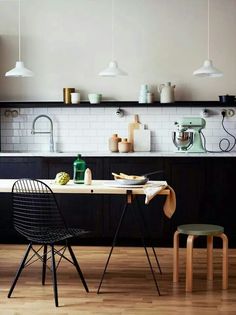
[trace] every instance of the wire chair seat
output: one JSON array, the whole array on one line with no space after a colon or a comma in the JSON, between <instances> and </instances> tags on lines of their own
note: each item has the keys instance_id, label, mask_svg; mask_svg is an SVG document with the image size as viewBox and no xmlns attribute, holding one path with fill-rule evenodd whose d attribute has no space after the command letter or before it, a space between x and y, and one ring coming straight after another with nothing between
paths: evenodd
<instances>
[{"instance_id":1,"label":"wire chair seat","mask_svg":"<svg viewBox=\"0 0 236 315\"><path fill-rule=\"evenodd\" d=\"M13 224L16 231L25 237L30 242L17 272L15 278L9 291L8 296L10 298L20 275L23 269L27 267L33 256L37 256L43 262L42 277L42 284L45 284L47 261L51 259L51 267L49 267L52 273L55 305L58 306L57 280L56 271L61 259L63 258L72 263L76 268L85 289L88 293L88 288L80 267L68 240L74 237L81 236L90 232L76 227L67 227L66 223L63 217L53 191L46 184L39 180L24 178L18 180L13 184L12 189ZM41 243L43 250L43 254L41 254L32 246L35 244L40 245ZM64 242L67 244L59 250L54 248L54 245L58 245L58 242ZM68 259L64 254L66 249L68 249L72 260ZM59 256L59 261L56 266L55 255ZM31 250L34 252L30 259L28 256ZM48 259L48 247L50 247L50 256Z\"/></svg>"},{"instance_id":2,"label":"wire chair seat","mask_svg":"<svg viewBox=\"0 0 236 315\"><path fill-rule=\"evenodd\" d=\"M75 237L84 235L89 233L89 231L84 230L77 228L67 228L63 229L59 228L43 228L43 227L37 230L35 228L34 233L35 237L31 236L28 235L27 230L22 227L19 231L16 227L16 231L17 231L28 239L30 239L33 243L44 244L48 244L55 243Z\"/></svg>"}]
</instances>

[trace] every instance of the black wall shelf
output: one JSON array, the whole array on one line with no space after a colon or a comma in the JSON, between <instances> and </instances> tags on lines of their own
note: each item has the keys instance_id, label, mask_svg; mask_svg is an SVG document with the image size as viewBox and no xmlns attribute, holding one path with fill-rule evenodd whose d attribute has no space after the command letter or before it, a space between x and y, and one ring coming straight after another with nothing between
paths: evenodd
<instances>
[{"instance_id":1,"label":"black wall shelf","mask_svg":"<svg viewBox=\"0 0 236 315\"><path fill-rule=\"evenodd\" d=\"M98 104L91 104L87 101L83 101L78 104L65 104L64 102L56 101L12 101L14 102L9 101L5 102L1 101L0 104L0 108L24 108L41 107L76 108L80 108L89 107L93 108L100 107L146 107L150 108L155 107L202 107L206 108L211 107L234 107L235 105L234 103L232 104L225 103L223 104L218 101L177 101L174 103L164 103L156 102L149 104L141 104L136 101L103 101Z\"/></svg>"}]
</instances>

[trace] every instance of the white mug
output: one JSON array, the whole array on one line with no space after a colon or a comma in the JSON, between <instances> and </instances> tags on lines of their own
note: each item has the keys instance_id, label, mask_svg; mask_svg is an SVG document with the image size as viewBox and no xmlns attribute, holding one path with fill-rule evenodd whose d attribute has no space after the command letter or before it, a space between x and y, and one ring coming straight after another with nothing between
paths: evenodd
<instances>
[{"instance_id":1,"label":"white mug","mask_svg":"<svg viewBox=\"0 0 236 315\"><path fill-rule=\"evenodd\" d=\"M72 104L76 104L80 103L80 93L78 92L72 92L71 95L71 102Z\"/></svg>"}]
</instances>

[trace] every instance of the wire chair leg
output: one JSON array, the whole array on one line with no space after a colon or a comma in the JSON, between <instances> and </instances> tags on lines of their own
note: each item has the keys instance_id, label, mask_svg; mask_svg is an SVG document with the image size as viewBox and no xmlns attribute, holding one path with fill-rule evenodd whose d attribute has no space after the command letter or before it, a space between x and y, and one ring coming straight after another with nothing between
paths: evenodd
<instances>
[{"instance_id":1,"label":"wire chair leg","mask_svg":"<svg viewBox=\"0 0 236 315\"><path fill-rule=\"evenodd\" d=\"M55 258L54 249L54 245L51 245L51 252L52 268L52 275L53 281L54 297L56 307L58 307L58 295L57 284L56 267Z\"/></svg>"},{"instance_id":2,"label":"wire chair leg","mask_svg":"<svg viewBox=\"0 0 236 315\"><path fill-rule=\"evenodd\" d=\"M87 293L88 291L89 293L89 290L85 280L82 272L79 265L77 260L72 249L70 245L68 244L67 246L70 253L72 259L79 275L84 287Z\"/></svg>"},{"instance_id":3,"label":"wire chair leg","mask_svg":"<svg viewBox=\"0 0 236 315\"><path fill-rule=\"evenodd\" d=\"M44 245L43 255L43 259L42 274L42 285L45 285L46 274L46 270L47 256L47 245Z\"/></svg>"},{"instance_id":4,"label":"wire chair leg","mask_svg":"<svg viewBox=\"0 0 236 315\"><path fill-rule=\"evenodd\" d=\"M15 276L14 280L8 294L8 298L10 298L12 293L19 278L21 273L24 268L25 263L29 253L32 247L32 243L31 242L28 246L23 258L21 262L17 272Z\"/></svg>"}]
</instances>

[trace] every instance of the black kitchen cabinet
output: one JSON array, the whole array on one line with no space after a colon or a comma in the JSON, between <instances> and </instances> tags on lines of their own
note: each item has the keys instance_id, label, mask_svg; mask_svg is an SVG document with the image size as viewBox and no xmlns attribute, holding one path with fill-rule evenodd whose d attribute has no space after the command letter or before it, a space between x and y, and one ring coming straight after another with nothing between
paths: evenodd
<instances>
[{"instance_id":1,"label":"black kitchen cabinet","mask_svg":"<svg viewBox=\"0 0 236 315\"><path fill-rule=\"evenodd\" d=\"M155 174L149 177L153 180L161 180L165 178L164 167L164 160L161 158L141 158L137 157L131 158L130 157L124 158L113 157L115 158L104 158L104 179L113 179L112 172L118 173L123 172L123 173L140 175L159 170L163 170L163 174ZM144 196L138 196L137 198L142 211L143 218L148 228L148 233L144 236L148 237L150 235L153 240L162 238L163 240L165 235L164 230L165 222L165 218L162 210L165 196L159 196L151 201L148 206L144 204ZM105 213L104 232L106 237L111 238L114 232L123 207L125 202L125 196L113 196L107 195L105 198L105 202L104 209ZM132 235L134 243L140 242L140 234L137 221L136 221L138 213L136 207L130 206L119 235L119 242L122 243Z\"/></svg>"},{"instance_id":2,"label":"black kitchen cabinet","mask_svg":"<svg viewBox=\"0 0 236 315\"><path fill-rule=\"evenodd\" d=\"M172 237L178 225L197 223L213 223L212 221L206 222L206 215L201 215L206 213L205 202L205 195L206 189L205 185L206 167L206 158L197 157L177 158L173 157L165 161L166 176L167 182L175 189L177 204L176 210L170 221L169 228L169 234L170 238L168 243L172 243ZM180 238L181 245L184 244L182 238ZM200 245L202 241L196 240Z\"/></svg>"},{"instance_id":3,"label":"black kitchen cabinet","mask_svg":"<svg viewBox=\"0 0 236 315\"><path fill-rule=\"evenodd\" d=\"M48 169L48 175L47 173L48 178L55 178L56 174L59 172L63 171L67 172L70 176L72 179L73 177L73 163L76 159L78 157L74 156L76 157L68 157L44 158L45 162L43 162L47 165ZM93 179L102 179L103 173L103 158L99 157L94 158L88 157L82 157L84 156L80 157L86 162L86 167L90 168L92 171L92 175Z\"/></svg>"},{"instance_id":4,"label":"black kitchen cabinet","mask_svg":"<svg viewBox=\"0 0 236 315\"><path fill-rule=\"evenodd\" d=\"M234 190L236 175L236 158L225 158L223 159L215 157L217 158L211 158L206 161L207 165L206 180L205 203L205 207L201 210L200 214L206 221L211 222L215 224L221 225L225 227L225 232L229 238L229 246L231 247L236 246L236 226L234 218L235 216L235 203L234 194Z\"/></svg>"},{"instance_id":5,"label":"black kitchen cabinet","mask_svg":"<svg viewBox=\"0 0 236 315\"><path fill-rule=\"evenodd\" d=\"M6 157L2 157L0 160L0 179L17 179L22 177L39 178L46 177L46 173L43 167L43 161L39 158ZM11 223L12 222L11 217L11 193L0 193L0 236L1 242L14 242L18 243L23 241L23 239L14 229Z\"/></svg>"},{"instance_id":6,"label":"black kitchen cabinet","mask_svg":"<svg viewBox=\"0 0 236 315\"><path fill-rule=\"evenodd\" d=\"M47 172L48 171L43 168L43 162L41 158L33 157L1 157L0 160L0 178L3 179L15 179L23 177L36 178L42 178L42 176L47 176Z\"/></svg>"},{"instance_id":7,"label":"black kitchen cabinet","mask_svg":"<svg viewBox=\"0 0 236 315\"><path fill-rule=\"evenodd\" d=\"M162 209L166 196L158 196L151 201L148 206L144 206L144 196L137 197L140 202L145 221L148 225L152 244L160 246L172 246L172 238L177 226L181 224L192 223L207 223L223 225L229 238L230 247L236 247L236 230L233 218L235 210L234 200L231 193L236 176L236 158L232 157L177 157L88 157L84 158L93 175L93 179L112 179L112 172L122 172L130 174L142 174L157 170L164 170L163 174L153 175L150 179L165 179L175 189L177 200L177 208L171 219L166 218ZM110 244L125 200L123 196L85 195L62 194L57 196L69 226L77 225L92 231L91 235L83 239L84 244L93 245L105 245ZM67 171L72 178L73 168L73 161L77 158L65 157L61 158L55 157L24 157L10 158L1 157L0 162L0 178L15 178L26 177L54 179L58 171ZM11 201L10 194L1 193L0 236L2 242L24 242L11 227ZM129 210L118 240L118 244L133 245L140 245L139 234L132 212ZM196 245L201 243L197 239Z\"/></svg>"},{"instance_id":8,"label":"black kitchen cabinet","mask_svg":"<svg viewBox=\"0 0 236 315\"><path fill-rule=\"evenodd\" d=\"M86 195L62 194L58 195L58 193L56 196L63 214L66 219L67 225L71 227L79 226L92 232L87 235L86 239L90 238L94 240L102 237L103 223L103 195ZM54 179L57 173L63 171L67 172L73 179L73 163L76 157L67 157L65 158L47 158L48 172L48 178ZM103 175L103 159L99 158L85 158L81 157L86 161L86 167L90 168L92 172L93 179L102 179Z\"/></svg>"},{"instance_id":9,"label":"black kitchen cabinet","mask_svg":"<svg viewBox=\"0 0 236 315\"><path fill-rule=\"evenodd\" d=\"M202 220L199 217L200 208L201 210L204 205L205 177L205 172L206 174L204 159L202 158L174 158L166 160L166 167L167 181L175 190L178 202L177 207L178 210L173 217L173 224L174 226L193 222L198 223Z\"/></svg>"}]
</instances>

